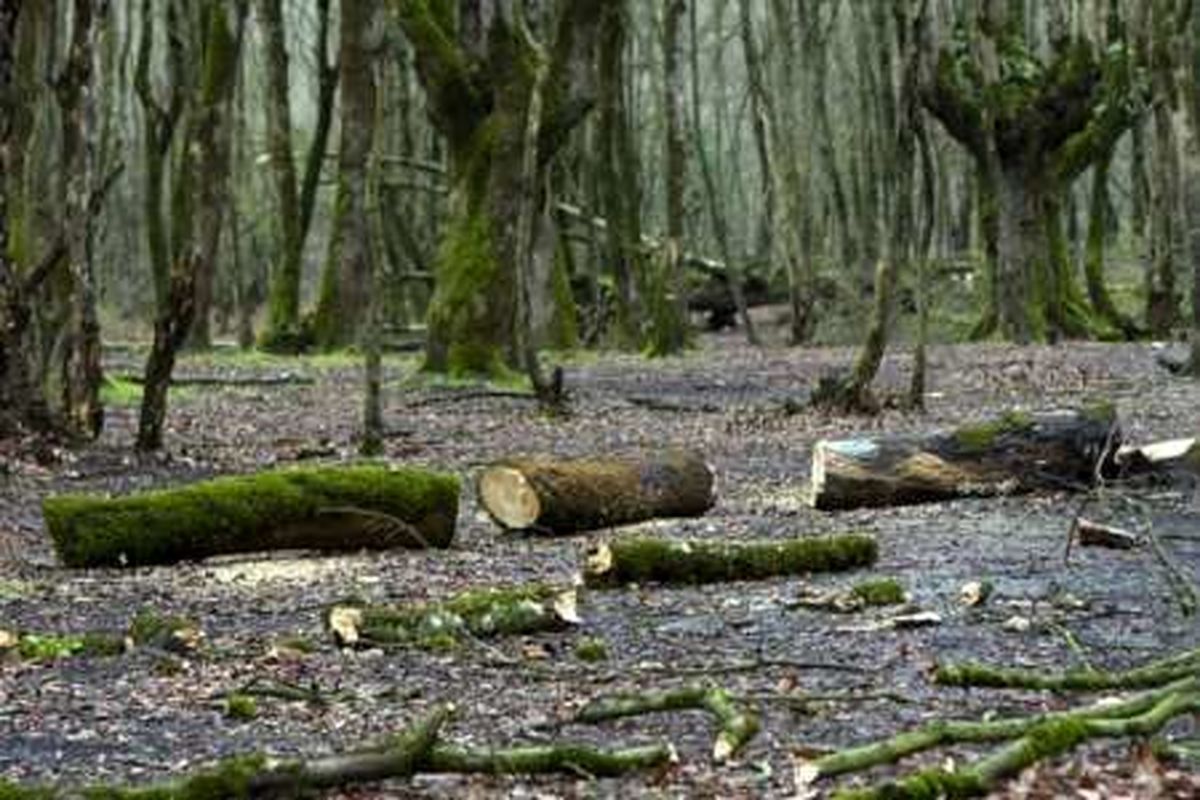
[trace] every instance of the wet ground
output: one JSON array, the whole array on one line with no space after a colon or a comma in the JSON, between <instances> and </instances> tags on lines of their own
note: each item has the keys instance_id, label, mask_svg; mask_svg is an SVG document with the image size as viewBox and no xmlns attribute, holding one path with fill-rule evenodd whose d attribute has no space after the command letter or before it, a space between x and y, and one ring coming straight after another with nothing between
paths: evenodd
<instances>
[{"instance_id":1,"label":"wet ground","mask_svg":"<svg viewBox=\"0 0 1200 800\"><path fill-rule=\"evenodd\" d=\"M934 662L968 659L1035 668L1124 667L1200 644L1200 627L1182 613L1162 568L1148 550L1077 549L1064 561L1068 529L1086 499L1086 516L1134 527L1154 523L1178 568L1200 578L1200 510L1193 512L1190 488L1109 486L1089 498L1069 494L997 498L834 514L814 512L804 503L811 447L821 437L935 429L1011 408L1045 409L1108 399L1117 404L1127 440L1142 442L1200 432L1200 386L1161 371L1149 345L957 346L931 350L928 413L839 418L795 410L822 372L851 358L851 350L749 349L732 334L707 338L688 356L651 363L625 355L586 356L565 366L575 414L565 420L543 417L528 399L483 395L474 387L413 381L414 361L387 360L388 459L456 471L466 478L457 543L448 551L306 557L293 554L138 570L69 571L58 568L41 526L39 502L50 491L125 491L299 461L352 458L360 399L360 370L341 357L291 360L226 353L185 358L180 375L313 377L313 384L189 388L174 397L164 457L138 458L131 450L136 408L114 407L100 443L79 453L9 451L0 488L0 628L56 632L123 629L140 607L194 616L206 630L209 652L163 671L161 655L143 652L42 664L0 662L0 777L70 783L159 777L220 756L256 750L310 756L350 748L410 723L441 701L452 700L459 710L446 738L469 745L576 740L608 745L671 741L680 759L669 771L595 782L579 778L472 778L432 776L345 796L793 796L796 761L805 754L888 735L933 717L977 718L988 712L1025 713L1087 701L1035 693L935 688L927 678ZM475 469L493 459L518 453L589 454L665 446L703 450L718 474L719 502L704 518L650 522L639 528L669 537L775 538L845 530L870 531L880 542L881 560L869 573L680 588L644 587L585 594L577 631L486 643L456 653L339 651L322 628L322 610L348 594L386 602L438 598L464 588L538 580L571 583L590 544L614 531L547 540L503 534L478 511L469 483ZM652 715L594 727L569 724L570 715L588 698L619 691L668 687L709 680L747 699L762 715L764 729L733 764L711 764L711 720L697 712ZM939 613L939 625L902 631L884 625L895 609L843 614L797 607L804 588L844 586L869 575L897 577L919 610ZM1112 785L1147 798L1183 790L1133 788L1127 747L1092 750L1058 771L1028 778L1024 796L1088 796L1084 787ZM263 676L317 688L331 698L326 706L262 699L257 719L237 722L222 715L222 695ZM885 362L880 386L899 393L907 384L908 356L902 352ZM958 600L964 583L987 580L996 588L986 605L966 609ZM583 636L604 639L610 658L586 664L572 650ZM107 355L112 370L136 369L138 353L118 348ZM311 655L277 646L295 636L315 644Z\"/></svg>"}]
</instances>

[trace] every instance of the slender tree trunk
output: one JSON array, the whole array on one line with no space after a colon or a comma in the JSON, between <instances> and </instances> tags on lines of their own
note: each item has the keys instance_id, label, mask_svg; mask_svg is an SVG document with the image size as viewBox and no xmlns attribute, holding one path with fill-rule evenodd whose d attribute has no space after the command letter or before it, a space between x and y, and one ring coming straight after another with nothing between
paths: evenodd
<instances>
[{"instance_id":1,"label":"slender tree trunk","mask_svg":"<svg viewBox=\"0 0 1200 800\"><path fill-rule=\"evenodd\" d=\"M188 336L197 313L197 285L201 272L210 271L215 261L227 199L226 182L229 158L229 103L236 81L241 39L240 30L246 6L240 3L233 8L236 18L231 20L222 0L203 0L199 9L198 62L191 71L193 101L178 171L175 177L173 211L176 254L171 262L167 301L156 317L154 341L146 366L137 445L142 451L161 448L170 379L178 351Z\"/></svg>"},{"instance_id":2,"label":"slender tree trunk","mask_svg":"<svg viewBox=\"0 0 1200 800\"><path fill-rule=\"evenodd\" d=\"M687 7L686 0L663 0L663 29L662 37L663 71L662 98L665 120L664 149L666 235L664 245L656 260L649 312L651 326L648 350L651 355L662 356L675 354L683 350L687 342L686 300L683 279L682 259L685 230L686 149L683 126L684 89L681 62L681 36L682 20Z\"/></svg>"},{"instance_id":3,"label":"slender tree trunk","mask_svg":"<svg viewBox=\"0 0 1200 800\"><path fill-rule=\"evenodd\" d=\"M1100 317L1129 339L1135 339L1139 334L1137 326L1117 309L1105 282L1105 246L1109 236L1109 203L1107 184L1112 158L1111 153L1093 166L1087 230L1084 249L1084 268L1089 301Z\"/></svg>"},{"instance_id":4,"label":"slender tree trunk","mask_svg":"<svg viewBox=\"0 0 1200 800\"><path fill-rule=\"evenodd\" d=\"M739 33L747 77L752 125L761 187L763 207L756 245L758 259L768 263L768 275L775 250L774 234L776 222L775 175L771 154L771 128L772 110L767 90L753 24L751 0L739 0Z\"/></svg>"},{"instance_id":5,"label":"slender tree trunk","mask_svg":"<svg viewBox=\"0 0 1200 800\"><path fill-rule=\"evenodd\" d=\"M325 350L355 344L361 333L362 310L369 305L371 265L370 239L366 200L367 168L372 145L377 91L373 60L380 46L381 25L376 12L367 4L347 2L341 5L341 142L339 150L338 175L328 255L322 274L320 296L316 314L316 343Z\"/></svg>"}]
</instances>

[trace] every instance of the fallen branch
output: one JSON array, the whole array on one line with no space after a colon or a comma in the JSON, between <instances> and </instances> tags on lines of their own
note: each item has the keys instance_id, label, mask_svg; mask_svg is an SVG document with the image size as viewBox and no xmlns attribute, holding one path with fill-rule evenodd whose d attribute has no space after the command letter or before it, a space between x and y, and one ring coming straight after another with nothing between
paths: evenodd
<instances>
[{"instance_id":1,"label":"fallen branch","mask_svg":"<svg viewBox=\"0 0 1200 800\"><path fill-rule=\"evenodd\" d=\"M561 630L578 622L575 592L547 585L535 584L513 588L475 590L462 593L443 602L391 606L339 604L332 607L326 615L327 624L340 646L364 646L411 645L429 649L449 649L468 639Z\"/></svg>"},{"instance_id":2,"label":"fallen branch","mask_svg":"<svg viewBox=\"0 0 1200 800\"><path fill-rule=\"evenodd\" d=\"M1158 689L1116 702L1109 700L1069 712L1059 712L981 722L946 720L938 720L887 739L838 751L818 758L805 765L804 771L812 780L865 770L883 764L895 763L906 757L947 745L1001 742L1024 736L1037 727L1069 720L1112 719L1128 718L1148 711L1169 695L1200 690L1200 679L1189 677Z\"/></svg>"},{"instance_id":3,"label":"fallen branch","mask_svg":"<svg viewBox=\"0 0 1200 800\"><path fill-rule=\"evenodd\" d=\"M1072 532L1076 541L1081 546L1105 547L1115 549L1133 549L1144 544L1143 538L1132 532L1120 528L1099 523L1080 517L1075 519L1072 528Z\"/></svg>"},{"instance_id":4,"label":"fallen branch","mask_svg":"<svg viewBox=\"0 0 1200 800\"><path fill-rule=\"evenodd\" d=\"M565 744L552 744L505 748L470 749L441 745L433 748L421 768L421 772L451 773L520 774L568 773L587 777L614 777L634 771L662 766L674 760L676 755L668 744L659 744L606 750L585 745Z\"/></svg>"},{"instance_id":5,"label":"fallen branch","mask_svg":"<svg viewBox=\"0 0 1200 800\"><path fill-rule=\"evenodd\" d=\"M991 667L971 662L938 666L933 677L935 683L947 686L1062 691L1101 691L1123 689L1144 689L1157 688L1192 675L1200 668L1200 649L1195 649L1133 669L1115 672L1090 669L1079 669L1057 674L1041 671Z\"/></svg>"},{"instance_id":6,"label":"fallen branch","mask_svg":"<svg viewBox=\"0 0 1200 800\"><path fill-rule=\"evenodd\" d=\"M874 538L859 533L776 541L730 542L702 540L672 540L638 537L620 539L598 546L588 557L583 576L586 584L592 586L609 586L648 582L689 584L762 579L776 576L847 570L872 565L877 558L878 548Z\"/></svg>"},{"instance_id":7,"label":"fallen branch","mask_svg":"<svg viewBox=\"0 0 1200 800\"><path fill-rule=\"evenodd\" d=\"M838 800L899 800L903 798L956 797L983 796L1005 781L1038 762L1055 758L1073 750L1091 739L1104 738L1142 737L1154 734L1174 718L1200 709L1200 693L1194 688L1188 691L1168 693L1147 710L1126 718L1089 718L1069 715L1040 723L1016 739L983 758L957 769L932 768L916 772L905 778L866 789L844 790L833 795Z\"/></svg>"},{"instance_id":8,"label":"fallen branch","mask_svg":"<svg viewBox=\"0 0 1200 800\"><path fill-rule=\"evenodd\" d=\"M183 375L172 375L170 383L174 386L229 387L265 387L295 385L312 385L316 382L312 376L285 372L277 375L249 376ZM110 376L115 380L140 385L144 384L144 375L136 373L121 373Z\"/></svg>"},{"instance_id":9,"label":"fallen branch","mask_svg":"<svg viewBox=\"0 0 1200 800\"><path fill-rule=\"evenodd\" d=\"M715 503L715 474L701 454L683 449L635 456L576 459L530 458L507 459L490 465L481 474L477 486L480 503L497 523L507 529L559 533L569 533L627 524L654 518L699 516Z\"/></svg>"},{"instance_id":10,"label":"fallen branch","mask_svg":"<svg viewBox=\"0 0 1200 800\"><path fill-rule=\"evenodd\" d=\"M177 488L154 491L118 498L78 495L49 496L42 504L47 527L61 561L69 567L164 565L222 554L288 549L344 550L448 546L453 538L457 515L459 483L455 476L409 468L362 466L273 470L257 474L225 477Z\"/></svg>"},{"instance_id":11,"label":"fallen branch","mask_svg":"<svg viewBox=\"0 0 1200 800\"><path fill-rule=\"evenodd\" d=\"M587 704L576 716L578 722L593 723L625 717L658 712L684 710L704 710L712 714L719 725L712 753L714 761L721 764L734 755L757 733L759 726L757 717L740 706L734 697L723 688L694 686L665 691L619 695L595 700Z\"/></svg>"}]
</instances>

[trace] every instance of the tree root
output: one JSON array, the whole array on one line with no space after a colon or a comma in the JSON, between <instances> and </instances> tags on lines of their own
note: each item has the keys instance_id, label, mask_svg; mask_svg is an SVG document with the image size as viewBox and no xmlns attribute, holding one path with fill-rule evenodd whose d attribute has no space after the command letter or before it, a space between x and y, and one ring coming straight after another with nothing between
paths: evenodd
<instances>
[{"instance_id":1,"label":"tree root","mask_svg":"<svg viewBox=\"0 0 1200 800\"><path fill-rule=\"evenodd\" d=\"M592 701L580 711L576 718L578 722L594 723L624 717L664 711L685 710L704 710L712 714L720 727L713 748L713 760L718 763L725 762L753 738L759 728L758 719L753 713L739 706L735 698L726 690L718 687L692 686L667 691L617 695Z\"/></svg>"},{"instance_id":2,"label":"tree root","mask_svg":"<svg viewBox=\"0 0 1200 800\"><path fill-rule=\"evenodd\" d=\"M1039 671L993 667L970 662L938 666L933 677L934 683L949 686L1061 691L1092 691L1144 689L1158 688L1196 673L1200 668L1200 648L1124 671L1114 672L1090 669L1078 669L1056 674Z\"/></svg>"}]
</instances>

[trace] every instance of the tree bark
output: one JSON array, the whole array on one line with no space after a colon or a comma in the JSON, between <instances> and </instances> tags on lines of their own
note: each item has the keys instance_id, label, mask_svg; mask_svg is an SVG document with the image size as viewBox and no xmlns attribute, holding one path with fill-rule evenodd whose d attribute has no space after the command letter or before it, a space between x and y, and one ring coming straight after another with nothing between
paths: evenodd
<instances>
[{"instance_id":1,"label":"tree bark","mask_svg":"<svg viewBox=\"0 0 1200 800\"><path fill-rule=\"evenodd\" d=\"M162 565L223 554L288 549L346 550L403 547L448 547L454 537L459 485L453 476L416 470L363 466L359 467L295 469L221 478L174 489L166 489L117 498L74 495L49 496L42 504L48 531L63 564L73 567Z\"/></svg>"},{"instance_id":2,"label":"tree bark","mask_svg":"<svg viewBox=\"0 0 1200 800\"><path fill-rule=\"evenodd\" d=\"M1037 414L1011 412L1000 418L926 436L903 436L819 441L813 451L811 503L820 510L908 504L961 497L1025 491L1073 489L1092 486L1102 472L1111 470L1111 463L1120 443L1120 433L1111 407Z\"/></svg>"},{"instance_id":3,"label":"tree bark","mask_svg":"<svg viewBox=\"0 0 1200 800\"><path fill-rule=\"evenodd\" d=\"M341 138L338 163L338 179L334 203L328 252L321 278L320 296L315 316L315 339L318 346L326 350L358 343L362 332L363 310L369 306L373 253L370 227L366 208L368 163L373 142L377 90L374 60L380 47L382 31L377 9L370 3L342 3L340 27Z\"/></svg>"},{"instance_id":4,"label":"tree bark","mask_svg":"<svg viewBox=\"0 0 1200 800\"><path fill-rule=\"evenodd\" d=\"M492 464L479 478L479 501L497 523L508 529L566 533L612 527L659 517L698 516L710 509L715 501L714 473L700 454L688 451L671 451L637 457L564 460L542 459L512 459Z\"/></svg>"},{"instance_id":5,"label":"tree bark","mask_svg":"<svg viewBox=\"0 0 1200 800\"><path fill-rule=\"evenodd\" d=\"M538 186L537 211L544 213L546 172L568 135L582 120L593 103L591 51L603 4L590 0L557 3L538 18L550 20L541 26L531 26L523 11L499 0L469 0L456 16L422 3L398 3L399 21L417 56L417 72L429 98L432 121L445 138L450 154L451 190L449 212L439 256L435 292L429 308L425 367L430 371L464 374L495 374L521 364L517 338L517 225L522 199L528 185ZM529 55L540 46L548 56L541 130L536 147L536 180L523 179L530 105L535 75ZM545 44L538 44L533 27L546 28Z\"/></svg>"}]
</instances>

